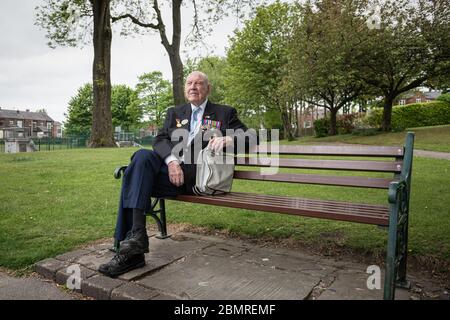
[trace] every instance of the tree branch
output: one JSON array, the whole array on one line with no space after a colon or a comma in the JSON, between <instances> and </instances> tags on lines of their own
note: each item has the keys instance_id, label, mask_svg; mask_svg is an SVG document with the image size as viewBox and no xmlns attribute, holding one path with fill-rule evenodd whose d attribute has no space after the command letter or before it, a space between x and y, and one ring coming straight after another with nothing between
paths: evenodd
<instances>
[{"instance_id":1,"label":"tree branch","mask_svg":"<svg viewBox=\"0 0 450 320\"><path fill-rule=\"evenodd\" d=\"M159 28L159 24L145 23L142 22L137 19L137 18L130 14L126 14L116 17L111 16L111 19L113 23L120 20L128 18L134 23L142 27L156 29L158 30Z\"/></svg>"},{"instance_id":2,"label":"tree branch","mask_svg":"<svg viewBox=\"0 0 450 320\"><path fill-rule=\"evenodd\" d=\"M157 15L158 24L159 28L158 28L163 46L165 47L169 54L172 54L172 48L167 38L165 27L162 17L161 12L158 5L158 1L154 0L154 2L153 7ZM174 32L175 34L175 29Z\"/></svg>"}]
</instances>

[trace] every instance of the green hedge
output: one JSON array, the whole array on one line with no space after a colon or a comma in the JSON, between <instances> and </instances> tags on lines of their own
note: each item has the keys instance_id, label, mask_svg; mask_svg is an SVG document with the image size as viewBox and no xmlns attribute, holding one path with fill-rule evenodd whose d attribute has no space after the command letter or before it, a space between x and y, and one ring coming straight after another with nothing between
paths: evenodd
<instances>
[{"instance_id":1,"label":"green hedge","mask_svg":"<svg viewBox=\"0 0 450 320\"><path fill-rule=\"evenodd\" d=\"M341 115L337 115L336 123L337 127L337 134L351 134L354 128L354 123L357 116L354 114L343 114ZM328 136L330 131L331 125L331 121L329 117L325 117L327 118L322 118L314 121L314 129L316 137L323 137Z\"/></svg>"},{"instance_id":2,"label":"green hedge","mask_svg":"<svg viewBox=\"0 0 450 320\"><path fill-rule=\"evenodd\" d=\"M437 99L437 100L442 101L444 101L450 103L450 93L445 93L447 94L441 94Z\"/></svg>"},{"instance_id":3,"label":"green hedge","mask_svg":"<svg viewBox=\"0 0 450 320\"><path fill-rule=\"evenodd\" d=\"M394 106L392 112L392 130L403 130L407 128L416 127L430 126L450 124L450 103L442 101L432 101L434 102L412 104L403 106ZM368 118L369 124L375 127L380 127L382 119L383 109L375 109L370 114Z\"/></svg>"}]
</instances>

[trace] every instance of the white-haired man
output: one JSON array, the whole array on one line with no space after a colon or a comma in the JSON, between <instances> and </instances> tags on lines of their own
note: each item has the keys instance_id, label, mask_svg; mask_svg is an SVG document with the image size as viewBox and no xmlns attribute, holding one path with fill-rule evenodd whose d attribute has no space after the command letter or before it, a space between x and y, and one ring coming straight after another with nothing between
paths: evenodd
<instances>
[{"instance_id":1,"label":"white-haired man","mask_svg":"<svg viewBox=\"0 0 450 320\"><path fill-rule=\"evenodd\" d=\"M145 213L150 210L150 197L175 196L179 194L192 194L192 188L195 184L196 169L195 160L199 151L208 145L216 151L237 144L238 139L245 138L243 134L248 128L239 120L236 110L231 107L212 103L208 99L211 89L207 76L202 72L194 71L187 77L185 85L185 97L189 103L168 109L164 125L157 136L153 145L153 150L141 149L132 155L131 162L124 173L116 228L114 238L120 244L115 256L111 261L98 267L101 273L113 277L145 265L145 253L149 252L149 244L145 224ZM219 133L210 139L203 139L207 132L212 131ZM230 134L230 130L238 132L240 134ZM174 135L183 137L180 139L174 139Z\"/></svg>"}]
</instances>

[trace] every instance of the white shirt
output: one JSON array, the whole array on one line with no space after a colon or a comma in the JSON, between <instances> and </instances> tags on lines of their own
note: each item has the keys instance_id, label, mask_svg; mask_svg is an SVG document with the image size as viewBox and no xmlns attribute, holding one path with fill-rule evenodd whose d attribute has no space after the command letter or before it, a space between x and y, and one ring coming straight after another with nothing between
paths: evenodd
<instances>
[{"instance_id":1,"label":"white shirt","mask_svg":"<svg viewBox=\"0 0 450 320\"><path fill-rule=\"evenodd\" d=\"M207 99L199 106L201 110L197 113L197 124L196 128L191 128L195 131L193 135L194 137L197 133L201 125L201 120L203 119L203 115L205 110L208 99ZM179 159L175 156L171 154L167 157L164 160L167 166L171 161L175 161L174 160L179 162ZM191 124L193 118L192 118L194 111L197 106L191 104ZM180 160L183 161L184 159L184 153ZM191 141L191 139L189 139L187 145L189 145Z\"/></svg>"}]
</instances>

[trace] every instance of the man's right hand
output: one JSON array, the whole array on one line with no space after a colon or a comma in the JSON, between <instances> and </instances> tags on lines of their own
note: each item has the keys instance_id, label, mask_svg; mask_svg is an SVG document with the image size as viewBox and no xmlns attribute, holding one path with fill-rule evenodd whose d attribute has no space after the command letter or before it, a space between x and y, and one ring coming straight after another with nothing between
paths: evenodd
<instances>
[{"instance_id":1,"label":"man's right hand","mask_svg":"<svg viewBox=\"0 0 450 320\"><path fill-rule=\"evenodd\" d=\"M178 161L174 160L169 163L168 166L169 179L171 183L178 187L184 184L184 174Z\"/></svg>"}]
</instances>

